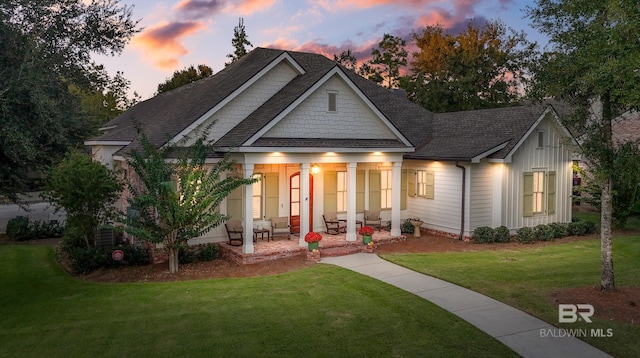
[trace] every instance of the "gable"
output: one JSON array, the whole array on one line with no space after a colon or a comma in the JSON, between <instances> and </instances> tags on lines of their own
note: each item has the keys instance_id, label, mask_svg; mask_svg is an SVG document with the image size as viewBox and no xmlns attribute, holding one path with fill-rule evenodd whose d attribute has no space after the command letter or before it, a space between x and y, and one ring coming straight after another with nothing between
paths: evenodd
<instances>
[{"instance_id":1,"label":"gable","mask_svg":"<svg viewBox=\"0 0 640 358\"><path fill-rule=\"evenodd\" d=\"M526 160L530 167L546 167L553 163L560 157L564 157L564 155L559 154L558 151L568 151L569 139L556 120L552 112L547 112L536 125L532 127L528 134L524 139L506 159L505 161L512 161Z\"/></svg>"},{"instance_id":2,"label":"gable","mask_svg":"<svg viewBox=\"0 0 640 358\"><path fill-rule=\"evenodd\" d=\"M262 105L295 78L300 73L287 61L280 61L245 88L241 92L207 112L204 116L196 121L197 126L191 126L177 137L186 136L192 139L186 142L189 144L199 137L199 133L207 129L209 134L208 139L214 142L240 123L248 116Z\"/></svg>"},{"instance_id":3,"label":"gable","mask_svg":"<svg viewBox=\"0 0 640 358\"><path fill-rule=\"evenodd\" d=\"M371 108L339 75L335 74L322 84L302 102L285 116L261 137L266 138L322 138L345 139L397 139L396 135L391 131L389 127ZM329 93L334 93L336 97L336 111L329 111L328 104Z\"/></svg>"}]
</instances>

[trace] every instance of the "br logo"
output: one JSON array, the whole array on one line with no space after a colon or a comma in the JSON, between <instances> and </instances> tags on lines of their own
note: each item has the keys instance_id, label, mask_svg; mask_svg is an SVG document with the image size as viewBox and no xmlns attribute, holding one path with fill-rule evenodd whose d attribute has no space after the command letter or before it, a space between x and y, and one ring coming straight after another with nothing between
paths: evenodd
<instances>
[{"instance_id":1,"label":"br logo","mask_svg":"<svg viewBox=\"0 0 640 358\"><path fill-rule=\"evenodd\" d=\"M583 321L588 323L592 322L590 318L594 313L594 307L589 304L559 304L558 307L559 314L558 323L574 323L578 321Z\"/></svg>"}]
</instances>

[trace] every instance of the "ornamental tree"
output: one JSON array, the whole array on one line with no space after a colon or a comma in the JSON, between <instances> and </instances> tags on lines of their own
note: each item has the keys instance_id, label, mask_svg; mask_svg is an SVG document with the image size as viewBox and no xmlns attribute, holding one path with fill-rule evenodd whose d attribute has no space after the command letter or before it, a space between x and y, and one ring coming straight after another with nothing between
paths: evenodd
<instances>
[{"instance_id":1,"label":"ornamental tree","mask_svg":"<svg viewBox=\"0 0 640 358\"><path fill-rule=\"evenodd\" d=\"M125 230L140 239L156 243L161 243L169 255L169 271L173 273L178 272L179 267L178 255L180 247L186 245L189 239L200 236L227 221L229 217L218 210L224 198L239 186L253 184L258 179L250 178L243 178L233 174L233 163L228 152L213 164L205 163L208 154L213 150L203 135L192 145L186 148L175 145L165 145L159 149L150 143L143 132L139 129L141 150L133 150L127 160L128 166L132 169L137 180L131 180L128 184L131 196L128 203L139 212L137 216L127 218ZM177 160L175 164L171 162Z\"/></svg>"}]
</instances>

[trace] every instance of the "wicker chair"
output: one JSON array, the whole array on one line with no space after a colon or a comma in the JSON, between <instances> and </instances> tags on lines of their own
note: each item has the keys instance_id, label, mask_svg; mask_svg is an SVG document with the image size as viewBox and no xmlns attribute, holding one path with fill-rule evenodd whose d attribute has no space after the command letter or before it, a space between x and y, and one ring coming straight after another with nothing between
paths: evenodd
<instances>
[{"instance_id":1,"label":"wicker chair","mask_svg":"<svg viewBox=\"0 0 640 358\"><path fill-rule=\"evenodd\" d=\"M225 223L225 227L229 238L228 244L234 246L239 246L243 244L243 228L240 220L231 220ZM233 244L234 240L235 242L239 241L239 244Z\"/></svg>"},{"instance_id":2,"label":"wicker chair","mask_svg":"<svg viewBox=\"0 0 640 358\"><path fill-rule=\"evenodd\" d=\"M271 217L271 237L280 236L286 236L289 241L291 238L291 233L290 226L288 223L288 217Z\"/></svg>"},{"instance_id":3,"label":"wicker chair","mask_svg":"<svg viewBox=\"0 0 640 358\"><path fill-rule=\"evenodd\" d=\"M382 227L382 224L380 216L380 211L378 210L364 210L363 221L363 225L365 226L369 226L373 228L377 228L379 231Z\"/></svg>"}]
</instances>

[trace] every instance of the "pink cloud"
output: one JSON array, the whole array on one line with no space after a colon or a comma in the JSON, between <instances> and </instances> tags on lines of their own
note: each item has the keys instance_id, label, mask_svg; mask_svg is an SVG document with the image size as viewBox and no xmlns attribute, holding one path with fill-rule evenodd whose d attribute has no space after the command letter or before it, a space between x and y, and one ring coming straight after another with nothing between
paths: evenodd
<instances>
[{"instance_id":1,"label":"pink cloud","mask_svg":"<svg viewBox=\"0 0 640 358\"><path fill-rule=\"evenodd\" d=\"M418 8L435 3L439 2L439 0L315 0L314 3L328 11L334 12L340 10L356 8L360 9L386 5L403 6Z\"/></svg>"},{"instance_id":2,"label":"pink cloud","mask_svg":"<svg viewBox=\"0 0 640 358\"><path fill-rule=\"evenodd\" d=\"M275 4L275 0L243 0L233 7L233 8L241 14L246 15L251 14L255 12L262 11L271 8Z\"/></svg>"},{"instance_id":3,"label":"pink cloud","mask_svg":"<svg viewBox=\"0 0 640 358\"><path fill-rule=\"evenodd\" d=\"M188 50L178 41L185 37L191 35L200 31L206 27L202 22L188 22L179 22L163 23L149 28L132 39L131 44L136 48L143 53L143 57L154 63L158 67L164 69L174 69L179 63L177 57L187 54Z\"/></svg>"}]
</instances>

